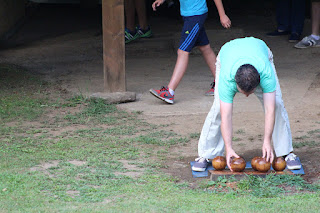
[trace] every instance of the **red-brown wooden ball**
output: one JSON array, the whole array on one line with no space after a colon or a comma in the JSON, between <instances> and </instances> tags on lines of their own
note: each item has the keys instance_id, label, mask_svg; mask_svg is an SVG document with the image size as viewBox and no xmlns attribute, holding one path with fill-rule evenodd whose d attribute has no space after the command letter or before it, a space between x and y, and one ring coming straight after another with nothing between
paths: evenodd
<instances>
[{"instance_id":1,"label":"red-brown wooden ball","mask_svg":"<svg viewBox=\"0 0 320 213\"><path fill-rule=\"evenodd\" d=\"M276 171L283 171L286 167L286 162L283 157L278 157L276 158L275 158L272 164L273 169Z\"/></svg>"},{"instance_id":2,"label":"red-brown wooden ball","mask_svg":"<svg viewBox=\"0 0 320 213\"><path fill-rule=\"evenodd\" d=\"M263 172L267 172L270 168L271 166L270 162L267 162L265 158L260 158L257 163L256 166L257 171Z\"/></svg>"},{"instance_id":3,"label":"red-brown wooden ball","mask_svg":"<svg viewBox=\"0 0 320 213\"><path fill-rule=\"evenodd\" d=\"M222 156L219 156L215 157L212 161L212 165L214 168L214 169L219 171L220 170L224 170L226 166L227 162L226 164L226 160L225 157Z\"/></svg>"},{"instance_id":4,"label":"red-brown wooden ball","mask_svg":"<svg viewBox=\"0 0 320 213\"><path fill-rule=\"evenodd\" d=\"M256 164L259 162L257 161L263 157L256 156L258 157L254 157L251 161L251 165L254 170L258 170L256 168Z\"/></svg>"},{"instance_id":5,"label":"red-brown wooden ball","mask_svg":"<svg viewBox=\"0 0 320 213\"><path fill-rule=\"evenodd\" d=\"M245 168L246 164L245 160L241 157L239 158L233 158L230 163L231 169L236 172L242 172Z\"/></svg>"}]
</instances>

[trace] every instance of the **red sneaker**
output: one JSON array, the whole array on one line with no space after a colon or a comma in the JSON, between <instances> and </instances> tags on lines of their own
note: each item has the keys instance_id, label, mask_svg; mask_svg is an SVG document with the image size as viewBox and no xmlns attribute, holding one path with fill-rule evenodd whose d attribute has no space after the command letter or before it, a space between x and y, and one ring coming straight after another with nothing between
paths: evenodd
<instances>
[{"instance_id":1,"label":"red sneaker","mask_svg":"<svg viewBox=\"0 0 320 213\"><path fill-rule=\"evenodd\" d=\"M166 103L173 104L174 102L174 95L171 95L169 91L168 87L164 87L164 85L160 90L156 90L152 89L149 90L151 94L152 94L156 97L166 102Z\"/></svg>"},{"instance_id":2,"label":"red sneaker","mask_svg":"<svg viewBox=\"0 0 320 213\"><path fill-rule=\"evenodd\" d=\"M215 86L215 82L212 82L211 85L211 89L206 92L205 95L208 96L214 96L214 93L215 89L214 91Z\"/></svg>"}]
</instances>

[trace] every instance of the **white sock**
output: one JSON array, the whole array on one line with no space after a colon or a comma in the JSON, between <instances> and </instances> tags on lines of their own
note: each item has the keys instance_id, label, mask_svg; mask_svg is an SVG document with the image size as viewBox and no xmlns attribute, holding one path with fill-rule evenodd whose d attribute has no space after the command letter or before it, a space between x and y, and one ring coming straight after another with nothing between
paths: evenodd
<instances>
[{"instance_id":1,"label":"white sock","mask_svg":"<svg viewBox=\"0 0 320 213\"><path fill-rule=\"evenodd\" d=\"M174 95L174 90L173 90L169 88L169 92L173 97Z\"/></svg>"},{"instance_id":2,"label":"white sock","mask_svg":"<svg viewBox=\"0 0 320 213\"><path fill-rule=\"evenodd\" d=\"M319 40L320 38L320 36L318 35L311 34L311 38L312 36L315 40Z\"/></svg>"}]
</instances>

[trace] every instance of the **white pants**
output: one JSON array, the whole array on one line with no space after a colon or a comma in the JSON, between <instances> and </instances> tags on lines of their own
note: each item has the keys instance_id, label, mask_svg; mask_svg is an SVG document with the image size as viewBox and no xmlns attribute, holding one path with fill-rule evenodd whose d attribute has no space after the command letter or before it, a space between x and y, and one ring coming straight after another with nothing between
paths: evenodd
<instances>
[{"instance_id":1,"label":"white pants","mask_svg":"<svg viewBox=\"0 0 320 213\"><path fill-rule=\"evenodd\" d=\"M198 153L200 157L203 157L208 159L212 159L217 156L222 156L224 153L224 143L221 132L221 123L220 104L220 100L218 90L219 81L220 65L220 58L218 54L216 65L216 76L215 83L214 102L207 116L203 127L201 133L198 145ZM269 60L272 65L274 72L275 72L276 82L275 124L272 136L274 149L277 156L283 156L288 154L293 151L292 142L292 138L288 116L287 112L282 99L282 95L279 82L273 61L273 56L271 51L269 49ZM258 98L263 106L263 94L262 90L260 86L258 86L254 93Z\"/></svg>"}]
</instances>

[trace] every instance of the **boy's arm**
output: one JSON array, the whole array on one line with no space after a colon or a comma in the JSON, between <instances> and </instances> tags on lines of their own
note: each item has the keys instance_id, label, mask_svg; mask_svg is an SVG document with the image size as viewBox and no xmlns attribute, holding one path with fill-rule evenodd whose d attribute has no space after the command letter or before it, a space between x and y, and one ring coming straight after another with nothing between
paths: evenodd
<instances>
[{"instance_id":1,"label":"boy's arm","mask_svg":"<svg viewBox=\"0 0 320 213\"><path fill-rule=\"evenodd\" d=\"M268 162L272 163L274 158L273 150L271 144L272 135L274 127L275 121L275 96L276 98L275 92L270 92L272 93L263 93L263 98L265 113L265 123L264 140L262 150L263 158L264 156Z\"/></svg>"},{"instance_id":2,"label":"boy's arm","mask_svg":"<svg viewBox=\"0 0 320 213\"><path fill-rule=\"evenodd\" d=\"M156 11L156 7L158 7L166 1L164 0L156 0L152 5L153 10Z\"/></svg>"},{"instance_id":3,"label":"boy's arm","mask_svg":"<svg viewBox=\"0 0 320 213\"><path fill-rule=\"evenodd\" d=\"M232 114L233 104L231 103L226 103L220 100L221 123L221 131L222 135L225 145L226 155L227 165L230 169L232 171L230 164L232 158L234 157L238 158L239 157L235 152L232 147L232 130L233 132L232 125Z\"/></svg>"},{"instance_id":4,"label":"boy's arm","mask_svg":"<svg viewBox=\"0 0 320 213\"><path fill-rule=\"evenodd\" d=\"M231 26L231 22L229 18L225 13L224 6L223 8L222 0L214 0L216 6L219 14L220 20L221 23L223 27L228 28L232 27Z\"/></svg>"}]
</instances>

